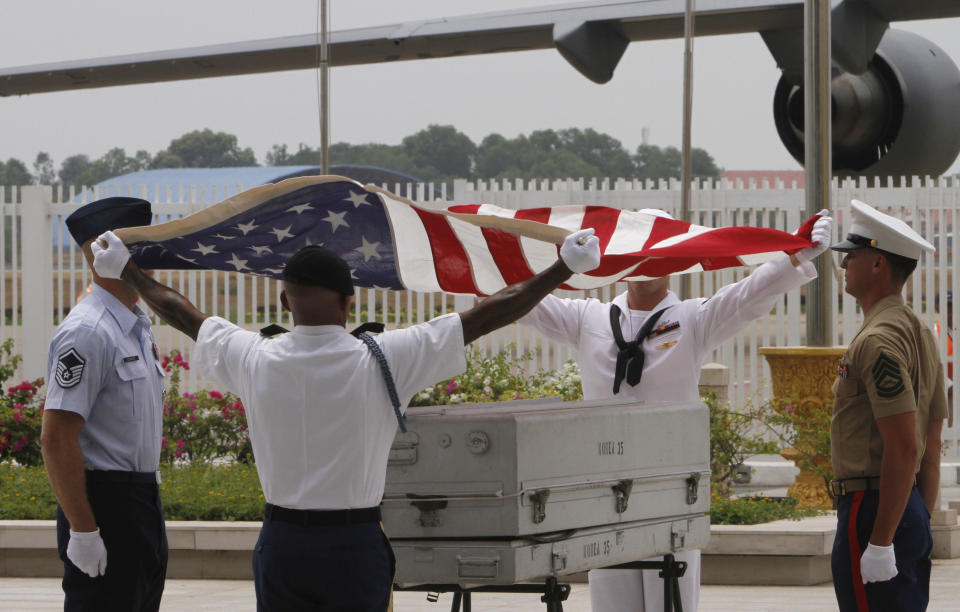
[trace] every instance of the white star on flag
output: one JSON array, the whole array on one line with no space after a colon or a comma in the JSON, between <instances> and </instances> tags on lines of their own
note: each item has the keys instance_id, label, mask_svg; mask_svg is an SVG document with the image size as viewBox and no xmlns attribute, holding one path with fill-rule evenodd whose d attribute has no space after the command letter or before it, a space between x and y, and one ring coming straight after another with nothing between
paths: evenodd
<instances>
[{"instance_id":1,"label":"white star on flag","mask_svg":"<svg viewBox=\"0 0 960 612\"><path fill-rule=\"evenodd\" d=\"M330 211L327 217L322 220L331 223L331 233L335 232L339 226L351 227L345 220L347 212L337 213Z\"/></svg>"},{"instance_id":2,"label":"white star on flag","mask_svg":"<svg viewBox=\"0 0 960 612\"><path fill-rule=\"evenodd\" d=\"M257 256L261 256L265 253L272 253L272 249L268 246L252 246L248 247L255 252Z\"/></svg>"},{"instance_id":3,"label":"white star on flag","mask_svg":"<svg viewBox=\"0 0 960 612\"><path fill-rule=\"evenodd\" d=\"M369 205L369 203L366 199L366 194L362 193L356 193L352 192L350 196L346 198L354 204L355 208L359 208L359 206L364 205Z\"/></svg>"},{"instance_id":4,"label":"white star on flag","mask_svg":"<svg viewBox=\"0 0 960 612\"><path fill-rule=\"evenodd\" d=\"M298 205L294 206L287 209L287 212L296 212L298 215L304 212L313 208L312 204L308 203Z\"/></svg>"},{"instance_id":5,"label":"white star on flag","mask_svg":"<svg viewBox=\"0 0 960 612\"><path fill-rule=\"evenodd\" d=\"M203 255L208 255L217 253L216 247L212 246L208 246L201 244L203 243L198 242L196 248L192 249L192 251L196 251Z\"/></svg>"},{"instance_id":6,"label":"white star on flag","mask_svg":"<svg viewBox=\"0 0 960 612\"><path fill-rule=\"evenodd\" d=\"M245 224L241 223L236 226L236 229L240 230L245 237L250 231L253 231L258 226L252 218L251 221Z\"/></svg>"},{"instance_id":7,"label":"white star on flag","mask_svg":"<svg viewBox=\"0 0 960 612\"><path fill-rule=\"evenodd\" d=\"M293 226L288 226L285 228L273 228L270 232L274 234L280 243L284 238L290 238L294 236L290 231Z\"/></svg>"},{"instance_id":8,"label":"white star on flag","mask_svg":"<svg viewBox=\"0 0 960 612\"><path fill-rule=\"evenodd\" d=\"M237 271L248 269L247 262L249 260L243 260L239 259L236 253L233 253L231 259L225 262L235 267Z\"/></svg>"},{"instance_id":9,"label":"white star on flag","mask_svg":"<svg viewBox=\"0 0 960 612\"><path fill-rule=\"evenodd\" d=\"M372 257L379 259L383 257L377 253L377 248L380 244L380 242L368 242L366 238L362 236L362 246L354 249L356 251L364 255L364 261L368 261Z\"/></svg>"}]
</instances>

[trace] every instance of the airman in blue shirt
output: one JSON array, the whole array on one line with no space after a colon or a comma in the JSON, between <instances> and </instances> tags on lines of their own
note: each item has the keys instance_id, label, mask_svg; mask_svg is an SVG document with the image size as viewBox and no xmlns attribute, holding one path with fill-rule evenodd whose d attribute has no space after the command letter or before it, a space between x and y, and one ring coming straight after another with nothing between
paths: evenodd
<instances>
[{"instance_id":1,"label":"airman in blue shirt","mask_svg":"<svg viewBox=\"0 0 960 612\"><path fill-rule=\"evenodd\" d=\"M64 564L65 611L95 610L158 611L164 584L168 551L158 486L158 471L161 441L163 374L147 316L137 305L138 294L120 281L102 278L94 273L94 289L73 309L56 330L50 346L48 386L41 439L47 473L58 500L58 549ZM75 210L65 221L75 241L81 246L89 264L92 260L90 244L103 230L151 224L150 203L136 198L113 197L97 201Z\"/></svg>"}]
</instances>

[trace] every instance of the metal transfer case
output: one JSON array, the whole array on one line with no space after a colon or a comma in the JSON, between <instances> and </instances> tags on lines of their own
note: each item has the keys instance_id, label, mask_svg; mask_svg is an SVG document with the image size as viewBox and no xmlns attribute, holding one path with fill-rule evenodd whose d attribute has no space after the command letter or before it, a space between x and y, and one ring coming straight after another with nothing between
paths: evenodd
<instances>
[{"instance_id":1,"label":"metal transfer case","mask_svg":"<svg viewBox=\"0 0 960 612\"><path fill-rule=\"evenodd\" d=\"M620 400L579 401L535 400L531 401L409 408L406 433L398 433L390 453L382 511L386 532L397 547L399 539L472 538L511 538L643 521L702 516L709 512L709 417L707 407L699 402L675 403L631 403Z\"/></svg>"},{"instance_id":2,"label":"metal transfer case","mask_svg":"<svg viewBox=\"0 0 960 612\"><path fill-rule=\"evenodd\" d=\"M392 539L392 545L397 562L394 582L401 586L425 584L456 584L466 588L484 585L507 585L536 580L549 576L560 576L632 561L679 550L703 548L709 540L709 517L701 514L683 518L672 518L625 523L565 532L550 537L498 540L400 540Z\"/></svg>"}]
</instances>

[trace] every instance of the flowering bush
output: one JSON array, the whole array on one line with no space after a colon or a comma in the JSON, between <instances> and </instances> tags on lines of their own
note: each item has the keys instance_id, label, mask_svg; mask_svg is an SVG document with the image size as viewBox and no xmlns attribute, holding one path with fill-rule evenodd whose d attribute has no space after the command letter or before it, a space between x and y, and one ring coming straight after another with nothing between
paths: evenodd
<instances>
[{"instance_id":1,"label":"flowering bush","mask_svg":"<svg viewBox=\"0 0 960 612\"><path fill-rule=\"evenodd\" d=\"M0 460L11 459L22 465L36 465L42 462L40 439L44 396L40 391L45 381L41 378L34 381L24 381L17 385L9 387L0 398ZM0 346L0 385L4 385L16 370L20 362L20 356L12 354L13 340L9 339Z\"/></svg>"},{"instance_id":2,"label":"flowering bush","mask_svg":"<svg viewBox=\"0 0 960 612\"><path fill-rule=\"evenodd\" d=\"M416 394L410 403L411 406L421 406L500 401L546 397L561 397L565 400L576 400L582 398L582 391L579 370L575 363L568 362L556 372L539 372L531 376L525 374L522 364L533 359L533 353L527 352L516 358L512 357L512 345L492 357L484 357L479 349L472 347L467 350L467 367L464 373L446 381L442 381Z\"/></svg>"},{"instance_id":3,"label":"flowering bush","mask_svg":"<svg viewBox=\"0 0 960 612\"><path fill-rule=\"evenodd\" d=\"M235 395L214 390L201 390L195 393L180 393L181 372L189 369L189 364L179 352L175 351L163 358L161 365L168 374L163 411L163 436L161 451L161 461L182 463L222 459L245 462L252 462L252 452L243 405Z\"/></svg>"},{"instance_id":4,"label":"flowering bush","mask_svg":"<svg viewBox=\"0 0 960 612\"><path fill-rule=\"evenodd\" d=\"M823 479L825 486L833 479L831 460L831 432L832 406L811 402L801 402L795 399L773 399L759 407L753 414L754 418L784 446L793 448L796 452L795 462L798 468L809 471Z\"/></svg>"}]
</instances>

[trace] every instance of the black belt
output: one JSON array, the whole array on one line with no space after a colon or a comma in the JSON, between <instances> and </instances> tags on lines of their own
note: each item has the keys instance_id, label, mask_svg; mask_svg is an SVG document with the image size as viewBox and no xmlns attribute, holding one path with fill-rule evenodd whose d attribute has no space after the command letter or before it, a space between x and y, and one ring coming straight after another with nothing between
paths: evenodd
<instances>
[{"instance_id":1,"label":"black belt","mask_svg":"<svg viewBox=\"0 0 960 612\"><path fill-rule=\"evenodd\" d=\"M158 472L141 472L105 470L87 470L85 473L87 482L98 483L133 484L158 484Z\"/></svg>"},{"instance_id":2,"label":"black belt","mask_svg":"<svg viewBox=\"0 0 960 612\"><path fill-rule=\"evenodd\" d=\"M859 478L851 478L831 480L829 484L830 493L836 497L839 497L848 493L860 491L867 491L879 489L880 477L861 477Z\"/></svg>"},{"instance_id":3,"label":"black belt","mask_svg":"<svg viewBox=\"0 0 960 612\"><path fill-rule=\"evenodd\" d=\"M285 522L306 526L315 525L336 525L381 522L380 507L361 508L337 510L306 510L290 509L267 503L265 507L265 518Z\"/></svg>"}]
</instances>

